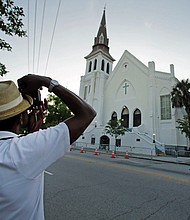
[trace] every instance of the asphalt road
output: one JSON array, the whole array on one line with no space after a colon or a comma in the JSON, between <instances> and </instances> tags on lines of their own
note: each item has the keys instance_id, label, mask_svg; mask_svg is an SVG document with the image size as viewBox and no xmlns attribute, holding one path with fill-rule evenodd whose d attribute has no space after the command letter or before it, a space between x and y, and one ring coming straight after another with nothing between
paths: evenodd
<instances>
[{"instance_id":1,"label":"asphalt road","mask_svg":"<svg viewBox=\"0 0 190 220\"><path fill-rule=\"evenodd\" d=\"M185 165L181 165L138 159L110 158L110 155L101 155L95 156L92 152L82 154L73 150L72 152L59 160L55 164L48 168L45 177L45 212L46 220L137 220L190 220L190 167Z\"/></svg>"}]
</instances>

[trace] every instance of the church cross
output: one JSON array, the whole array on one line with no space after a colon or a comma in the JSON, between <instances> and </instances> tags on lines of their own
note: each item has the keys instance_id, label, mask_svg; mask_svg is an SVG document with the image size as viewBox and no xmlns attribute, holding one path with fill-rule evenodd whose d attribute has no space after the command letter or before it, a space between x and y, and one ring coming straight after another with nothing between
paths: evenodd
<instances>
[{"instance_id":1,"label":"church cross","mask_svg":"<svg viewBox=\"0 0 190 220\"><path fill-rule=\"evenodd\" d=\"M127 87L129 87L129 84L128 86L126 82L124 86L123 86L125 93L126 95L127 93Z\"/></svg>"}]
</instances>

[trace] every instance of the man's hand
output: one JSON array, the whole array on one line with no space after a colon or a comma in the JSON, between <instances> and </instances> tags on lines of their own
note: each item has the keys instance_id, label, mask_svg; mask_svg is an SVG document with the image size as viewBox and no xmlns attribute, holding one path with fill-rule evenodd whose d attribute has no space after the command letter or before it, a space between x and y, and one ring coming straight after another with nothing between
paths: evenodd
<instances>
[{"instance_id":1,"label":"man's hand","mask_svg":"<svg viewBox=\"0 0 190 220\"><path fill-rule=\"evenodd\" d=\"M28 126L28 132L31 133L39 130L43 123L43 120L45 116L44 111L42 106L41 105L39 110L32 110L31 114L30 112L28 116L29 117Z\"/></svg>"},{"instance_id":2,"label":"man's hand","mask_svg":"<svg viewBox=\"0 0 190 220\"><path fill-rule=\"evenodd\" d=\"M19 79L18 80L18 86L21 93L28 94L32 92L37 90L43 86L48 87L51 80L51 78L43 76L31 74L29 74Z\"/></svg>"}]
</instances>

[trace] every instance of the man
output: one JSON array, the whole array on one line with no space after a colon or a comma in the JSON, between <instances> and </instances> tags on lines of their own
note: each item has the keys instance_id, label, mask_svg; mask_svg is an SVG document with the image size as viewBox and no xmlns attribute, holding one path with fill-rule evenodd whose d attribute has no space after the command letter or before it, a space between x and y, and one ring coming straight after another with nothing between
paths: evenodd
<instances>
[{"instance_id":1,"label":"man","mask_svg":"<svg viewBox=\"0 0 190 220\"><path fill-rule=\"evenodd\" d=\"M28 75L18 80L19 91L13 81L8 81L0 82L0 219L5 220L44 220L43 200L44 178L43 171L54 162L65 154L69 149L70 144L74 142L84 131L96 115L95 111L85 102L79 97L50 78L44 76L34 75ZM69 118L65 121L53 127L42 130L38 130L43 121L43 110L39 110L38 113L34 110L29 116L26 111L32 103L32 97L25 95L37 90L42 87L46 87L63 101L73 113L73 117ZM18 136L21 128L28 126L30 133L24 136ZM23 99L21 93L24 94L25 99Z\"/></svg>"}]
</instances>

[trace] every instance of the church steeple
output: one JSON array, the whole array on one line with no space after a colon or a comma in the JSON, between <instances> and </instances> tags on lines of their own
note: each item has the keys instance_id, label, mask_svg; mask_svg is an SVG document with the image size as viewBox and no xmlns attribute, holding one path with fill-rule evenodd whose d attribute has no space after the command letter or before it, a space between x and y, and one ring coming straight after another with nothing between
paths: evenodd
<instances>
[{"instance_id":1,"label":"church steeple","mask_svg":"<svg viewBox=\"0 0 190 220\"><path fill-rule=\"evenodd\" d=\"M81 77L80 88L79 95L87 102L99 113L96 117L96 121L98 122L97 126L102 125L103 123L103 114L100 114L103 112L104 102L103 104L104 99L104 95L105 87L107 81L112 73L113 61L115 61L109 53L109 49L108 45L109 41L107 36L106 23L105 9L104 8L103 14L97 35L94 39L94 45L92 46L92 50L90 54L89 55L85 57L86 61L86 66L85 75Z\"/></svg>"},{"instance_id":2,"label":"church steeple","mask_svg":"<svg viewBox=\"0 0 190 220\"><path fill-rule=\"evenodd\" d=\"M105 10L104 8L103 14L99 28L97 35L94 39L94 45L92 47L92 51L89 55L85 57L87 59L93 55L100 51L104 53L107 57L113 61L115 61L115 59L109 54L109 50L108 43L109 45L109 40L107 36L106 21Z\"/></svg>"},{"instance_id":3,"label":"church steeple","mask_svg":"<svg viewBox=\"0 0 190 220\"><path fill-rule=\"evenodd\" d=\"M94 44L94 46L100 44L105 44L103 45L108 46L109 40L107 37L106 23L105 10L105 8L103 14L99 29L97 35L97 37L95 37Z\"/></svg>"}]
</instances>

